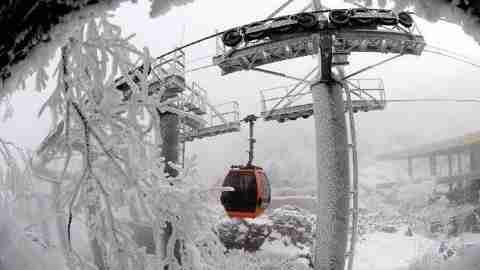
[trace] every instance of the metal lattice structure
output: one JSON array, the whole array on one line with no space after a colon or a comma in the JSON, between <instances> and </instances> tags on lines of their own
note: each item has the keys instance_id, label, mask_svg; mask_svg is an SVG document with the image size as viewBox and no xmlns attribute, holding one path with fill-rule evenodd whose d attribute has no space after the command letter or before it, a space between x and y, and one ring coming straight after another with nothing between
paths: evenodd
<instances>
[{"instance_id":1,"label":"metal lattice structure","mask_svg":"<svg viewBox=\"0 0 480 270\"><path fill-rule=\"evenodd\" d=\"M354 52L366 52L389 53L420 55L425 47L425 41L422 35L418 33L417 27L407 29L400 26L385 26L375 30L358 28L336 29L329 29L316 33L310 33L304 32L279 36L276 40L266 39L256 42L248 42L237 48L228 50L224 47L217 47L217 55L213 58L213 62L221 68L223 75L242 70L248 70L263 65L304 56L318 54L320 49L320 37L326 35L332 35L333 39L333 47L336 53L348 54Z\"/></svg>"},{"instance_id":2,"label":"metal lattice structure","mask_svg":"<svg viewBox=\"0 0 480 270\"><path fill-rule=\"evenodd\" d=\"M208 110L203 119L205 125L196 127L192 125L185 124L181 132L181 141L192 141L195 139L199 139L218 135L228 133L241 131L241 124L239 106L238 102L234 101L212 106L215 110Z\"/></svg>"},{"instance_id":3,"label":"metal lattice structure","mask_svg":"<svg viewBox=\"0 0 480 270\"><path fill-rule=\"evenodd\" d=\"M183 161L185 147L184 143L196 139L214 136L227 133L240 131L241 127L240 120L239 104L235 101L216 105L212 105L208 98L207 90L201 87L199 83L195 82L188 83L185 78L185 54L181 49L168 57L158 58L151 65L151 71L148 76L149 82L149 95L156 95L155 103L167 102L168 104L163 112L173 113L179 117L179 150L180 157L179 162ZM124 98L124 102L118 106L118 113L122 113L126 104L126 100L130 98L130 88L123 78L115 82L118 89L123 92ZM134 72L141 72L141 70L135 70Z\"/></svg>"}]
</instances>

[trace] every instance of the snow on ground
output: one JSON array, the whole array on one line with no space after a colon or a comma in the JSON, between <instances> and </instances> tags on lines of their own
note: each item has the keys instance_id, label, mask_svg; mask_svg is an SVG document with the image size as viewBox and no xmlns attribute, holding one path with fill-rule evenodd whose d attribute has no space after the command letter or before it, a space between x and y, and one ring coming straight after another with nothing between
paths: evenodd
<instances>
[{"instance_id":1,"label":"snow on ground","mask_svg":"<svg viewBox=\"0 0 480 270\"><path fill-rule=\"evenodd\" d=\"M415 233L412 237L405 236L406 227L400 229L397 233L392 234L390 233L376 232L365 236L365 240L360 242L357 246L356 250L355 265L355 270L395 270L407 267L412 261L438 245L437 241L431 240Z\"/></svg>"}]
</instances>

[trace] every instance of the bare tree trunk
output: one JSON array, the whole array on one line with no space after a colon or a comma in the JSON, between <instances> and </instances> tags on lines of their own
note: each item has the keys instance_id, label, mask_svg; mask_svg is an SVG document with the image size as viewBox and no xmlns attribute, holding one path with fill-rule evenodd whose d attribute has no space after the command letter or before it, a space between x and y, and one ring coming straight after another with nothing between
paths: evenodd
<instances>
[{"instance_id":1,"label":"bare tree trunk","mask_svg":"<svg viewBox=\"0 0 480 270\"><path fill-rule=\"evenodd\" d=\"M65 260L68 260L67 248L68 246L67 241L66 222L63 210L61 207L59 200L60 195L61 191L61 185L60 183L56 183L54 184L53 185L53 201L54 199L53 205L54 203L53 208L55 212L56 222L56 224L55 224L58 236L58 240L64 256Z\"/></svg>"},{"instance_id":2,"label":"bare tree trunk","mask_svg":"<svg viewBox=\"0 0 480 270\"><path fill-rule=\"evenodd\" d=\"M99 196L96 192L93 181L89 175L90 179L87 179L87 198L91 200L87 206L87 223L89 227L89 238L90 246L94 260L95 265L97 266L99 270L107 270L106 262L104 260L104 251L97 238L95 234L94 235L95 230L95 226L97 226L98 219L96 217L98 211L100 206Z\"/></svg>"},{"instance_id":3,"label":"bare tree trunk","mask_svg":"<svg viewBox=\"0 0 480 270\"><path fill-rule=\"evenodd\" d=\"M314 110L316 134L317 183L317 219L314 258L315 270L344 270L348 231L349 185L348 162L348 150L346 124L344 113L344 105L341 85L332 81L321 81L311 87L314 103Z\"/></svg>"},{"instance_id":4,"label":"bare tree trunk","mask_svg":"<svg viewBox=\"0 0 480 270\"><path fill-rule=\"evenodd\" d=\"M50 228L48 220L42 219L40 226L41 231L43 240L47 246L48 247L50 247L51 243ZM48 211L48 199L46 196L42 195L38 195L37 201L38 207L42 213L43 211L44 213Z\"/></svg>"}]
</instances>

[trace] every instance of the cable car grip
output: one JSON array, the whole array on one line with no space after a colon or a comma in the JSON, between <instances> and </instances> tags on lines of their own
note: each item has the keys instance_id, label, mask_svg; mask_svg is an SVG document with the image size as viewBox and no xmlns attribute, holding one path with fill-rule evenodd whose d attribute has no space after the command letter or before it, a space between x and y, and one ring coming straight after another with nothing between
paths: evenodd
<instances>
[{"instance_id":1,"label":"cable car grip","mask_svg":"<svg viewBox=\"0 0 480 270\"><path fill-rule=\"evenodd\" d=\"M244 122L249 123L249 149L248 154L249 152L249 157L248 162L246 166L251 168L253 160L254 156L254 144L256 141L253 137L254 135L253 130L254 126L254 122L259 118L255 115L252 114L247 116L243 119Z\"/></svg>"}]
</instances>

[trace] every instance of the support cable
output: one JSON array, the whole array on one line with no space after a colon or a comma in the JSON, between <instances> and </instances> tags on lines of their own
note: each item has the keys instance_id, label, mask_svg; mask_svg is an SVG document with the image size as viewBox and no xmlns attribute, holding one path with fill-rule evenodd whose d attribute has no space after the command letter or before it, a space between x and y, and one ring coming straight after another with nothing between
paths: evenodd
<instances>
[{"instance_id":1,"label":"support cable","mask_svg":"<svg viewBox=\"0 0 480 270\"><path fill-rule=\"evenodd\" d=\"M426 44L426 46L427 46L434 49L444 51L442 52L448 53L452 55L454 55L465 59L469 59L469 57L458 53L447 49L430 44Z\"/></svg>"},{"instance_id":2,"label":"support cable","mask_svg":"<svg viewBox=\"0 0 480 270\"><path fill-rule=\"evenodd\" d=\"M282 11L283 10L295 0L288 0L277 9L268 16L267 19L271 19L272 18Z\"/></svg>"},{"instance_id":3,"label":"support cable","mask_svg":"<svg viewBox=\"0 0 480 270\"><path fill-rule=\"evenodd\" d=\"M345 80L361 73L368 70L376 67L383 64L391 61L402 56L403 56L403 54L399 54L392 57L390 57L375 64L368 66L350 74L345 76L339 80Z\"/></svg>"},{"instance_id":4,"label":"support cable","mask_svg":"<svg viewBox=\"0 0 480 270\"><path fill-rule=\"evenodd\" d=\"M205 69L211 68L217 66L214 64L208 64L210 65L206 65L191 69L185 71L184 73L190 73Z\"/></svg>"},{"instance_id":5,"label":"support cable","mask_svg":"<svg viewBox=\"0 0 480 270\"><path fill-rule=\"evenodd\" d=\"M480 68L480 64L477 64L468 60L464 59L462 59L459 57L458 57L441 52L425 49L424 48L424 52L426 52L443 56L459 61L473 66L479 68Z\"/></svg>"},{"instance_id":6,"label":"support cable","mask_svg":"<svg viewBox=\"0 0 480 270\"><path fill-rule=\"evenodd\" d=\"M306 80L292 76L282 73L265 69L259 68L251 68L251 70L257 71L273 75L279 76L281 77L290 79L305 83L313 83L310 81Z\"/></svg>"},{"instance_id":7,"label":"support cable","mask_svg":"<svg viewBox=\"0 0 480 270\"><path fill-rule=\"evenodd\" d=\"M351 82L347 80L344 82L346 83L346 87L348 87L348 85L350 85L355 88L355 90L362 93L371 98L371 99L376 101L376 98L372 95L366 91L360 88L362 87L358 86ZM356 95L360 97L362 96L357 95L359 93L355 93L353 90L352 92L349 88L349 92L354 93Z\"/></svg>"},{"instance_id":8,"label":"support cable","mask_svg":"<svg viewBox=\"0 0 480 270\"><path fill-rule=\"evenodd\" d=\"M302 9L301 9L299 13L301 13L305 12L309 9L312 8L312 3L310 3L307 5Z\"/></svg>"},{"instance_id":9,"label":"support cable","mask_svg":"<svg viewBox=\"0 0 480 270\"><path fill-rule=\"evenodd\" d=\"M388 102L396 102L400 103L417 102L465 102L480 103L480 99L464 99L446 98L415 98L411 99L389 99L385 101Z\"/></svg>"},{"instance_id":10,"label":"support cable","mask_svg":"<svg viewBox=\"0 0 480 270\"><path fill-rule=\"evenodd\" d=\"M300 86L303 82L300 82L292 88L289 92L287 92L285 96L272 107L272 109L270 109L268 113L265 117L266 118L268 118L278 106ZM304 77L304 81L307 81L310 76L316 71L318 70L318 66L317 66ZM290 103L288 103L283 107L290 105L292 101L290 99Z\"/></svg>"},{"instance_id":11,"label":"support cable","mask_svg":"<svg viewBox=\"0 0 480 270\"><path fill-rule=\"evenodd\" d=\"M160 59L178 51L183 50L183 49L199 43L213 38L224 34L227 31L223 31L216 33L194 41L186 44L182 46L176 48L172 50L157 57L156 58L156 59Z\"/></svg>"}]
</instances>

